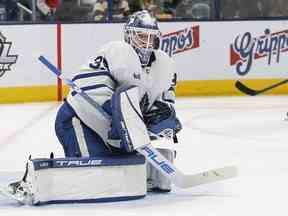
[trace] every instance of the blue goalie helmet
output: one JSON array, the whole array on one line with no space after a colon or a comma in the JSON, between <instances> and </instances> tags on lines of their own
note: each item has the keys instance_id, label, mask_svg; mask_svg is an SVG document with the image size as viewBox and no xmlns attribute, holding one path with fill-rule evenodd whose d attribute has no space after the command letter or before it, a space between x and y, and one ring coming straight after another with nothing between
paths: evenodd
<instances>
[{"instance_id":1,"label":"blue goalie helmet","mask_svg":"<svg viewBox=\"0 0 288 216\"><path fill-rule=\"evenodd\" d=\"M158 25L156 18L151 16L147 10L143 10L133 13L128 19L124 27L124 40L128 43L134 48L138 55L140 59L141 64L145 67L149 63L150 57L154 49L158 49L159 45L159 38L161 34Z\"/></svg>"}]
</instances>

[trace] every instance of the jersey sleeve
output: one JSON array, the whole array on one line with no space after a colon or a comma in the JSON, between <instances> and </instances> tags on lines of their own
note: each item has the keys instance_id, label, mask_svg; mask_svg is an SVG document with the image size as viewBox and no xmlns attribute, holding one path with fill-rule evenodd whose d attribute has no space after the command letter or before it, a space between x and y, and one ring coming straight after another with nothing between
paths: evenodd
<instances>
[{"instance_id":1,"label":"jersey sleeve","mask_svg":"<svg viewBox=\"0 0 288 216\"><path fill-rule=\"evenodd\" d=\"M164 102L172 104L175 104L176 92L177 75L177 73L174 73L171 82L169 89L165 90L162 94L161 98L158 98L158 100L162 100Z\"/></svg>"},{"instance_id":2,"label":"jersey sleeve","mask_svg":"<svg viewBox=\"0 0 288 216\"><path fill-rule=\"evenodd\" d=\"M106 44L100 48L93 57L89 58L88 62L82 66L78 72L72 77L73 82L85 92L89 97L95 101L106 110L109 114L111 113L110 104L109 102L116 88L120 86L128 80L130 75L131 71L134 71L133 64L134 64L129 55L131 55L129 48L125 44L118 42L112 42L107 44ZM69 102L76 107L75 100L79 100L75 91L71 90L68 96ZM82 107L82 103L78 102L76 110L81 107L84 111L85 107Z\"/></svg>"},{"instance_id":3,"label":"jersey sleeve","mask_svg":"<svg viewBox=\"0 0 288 216\"><path fill-rule=\"evenodd\" d=\"M160 71L166 74L162 76L165 77L166 77L165 82L166 82L165 86L167 86L158 96L155 101L160 101L166 103L167 103L172 106L173 105L175 104L176 92L177 77L177 73L175 70L175 65L173 60L169 57L165 55L165 62L164 71Z\"/></svg>"},{"instance_id":4,"label":"jersey sleeve","mask_svg":"<svg viewBox=\"0 0 288 216\"><path fill-rule=\"evenodd\" d=\"M108 63L104 55L100 54L96 56L89 59L87 64L81 67L78 73L73 76L72 81L79 87L94 100L99 104L102 105L108 100L110 99L114 91L117 86L117 81L110 72ZM71 89L70 96L71 98L77 93Z\"/></svg>"}]
</instances>

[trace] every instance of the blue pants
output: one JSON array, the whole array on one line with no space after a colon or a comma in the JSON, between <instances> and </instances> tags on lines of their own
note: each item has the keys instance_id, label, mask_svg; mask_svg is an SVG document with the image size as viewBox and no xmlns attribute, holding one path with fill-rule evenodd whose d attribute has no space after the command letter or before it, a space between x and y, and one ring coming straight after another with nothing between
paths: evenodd
<instances>
[{"instance_id":1,"label":"blue pants","mask_svg":"<svg viewBox=\"0 0 288 216\"><path fill-rule=\"evenodd\" d=\"M83 123L77 116L75 112L69 104L65 101L58 111L56 118L55 125L55 131L58 138L63 148L66 157L89 157L111 155L111 150L107 147L102 139L96 132L92 130Z\"/></svg>"}]
</instances>

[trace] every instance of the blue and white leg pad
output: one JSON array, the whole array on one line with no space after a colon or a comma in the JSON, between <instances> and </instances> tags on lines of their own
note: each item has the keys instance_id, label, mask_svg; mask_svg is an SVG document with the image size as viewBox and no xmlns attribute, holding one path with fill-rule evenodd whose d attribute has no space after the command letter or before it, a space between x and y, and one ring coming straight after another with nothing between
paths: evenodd
<instances>
[{"instance_id":1,"label":"blue and white leg pad","mask_svg":"<svg viewBox=\"0 0 288 216\"><path fill-rule=\"evenodd\" d=\"M147 191L146 184L146 166L144 157L140 155L103 157L83 158L69 158L47 159L33 159L28 161L28 171L26 181L30 186L30 192L33 198L32 204L35 205L61 203L80 203L118 201L135 199L144 197Z\"/></svg>"},{"instance_id":2,"label":"blue and white leg pad","mask_svg":"<svg viewBox=\"0 0 288 216\"><path fill-rule=\"evenodd\" d=\"M121 87L115 91L112 97L112 111L113 109L112 118L112 130L117 133L121 140L120 148L127 152L131 152L137 148L146 144L150 143L150 140L146 126L143 120L143 117L140 108L139 103L140 105L139 98L139 92L138 87L132 86L128 87Z\"/></svg>"}]
</instances>

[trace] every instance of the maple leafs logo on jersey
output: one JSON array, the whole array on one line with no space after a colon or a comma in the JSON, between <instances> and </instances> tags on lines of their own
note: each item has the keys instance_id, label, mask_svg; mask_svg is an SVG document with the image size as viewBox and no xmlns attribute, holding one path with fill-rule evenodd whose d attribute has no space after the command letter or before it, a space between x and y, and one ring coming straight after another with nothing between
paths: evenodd
<instances>
[{"instance_id":1,"label":"maple leafs logo on jersey","mask_svg":"<svg viewBox=\"0 0 288 216\"><path fill-rule=\"evenodd\" d=\"M18 56L19 55L9 55L12 44L12 42L7 41L6 37L0 31L0 77L2 77L5 73L6 72L11 70L11 65L15 64L17 60Z\"/></svg>"}]
</instances>

